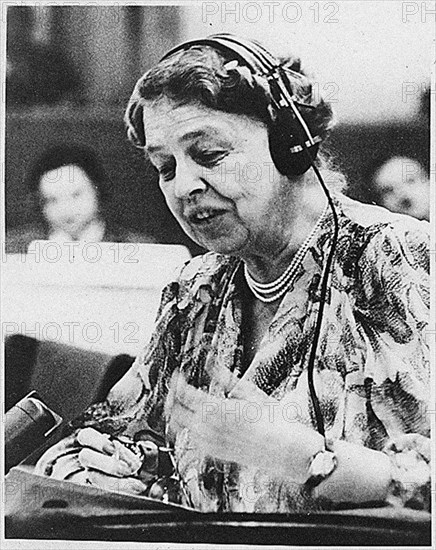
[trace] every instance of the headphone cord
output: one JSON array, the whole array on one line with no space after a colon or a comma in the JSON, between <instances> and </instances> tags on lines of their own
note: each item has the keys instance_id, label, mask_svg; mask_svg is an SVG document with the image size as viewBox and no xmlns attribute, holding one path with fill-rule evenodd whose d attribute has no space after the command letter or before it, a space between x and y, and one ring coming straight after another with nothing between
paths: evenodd
<instances>
[{"instance_id":1,"label":"headphone cord","mask_svg":"<svg viewBox=\"0 0 436 550\"><path fill-rule=\"evenodd\" d=\"M333 234L330 249L322 279L319 308L316 321L314 338L312 343L308 366L308 380L309 390L314 410L318 432L325 438L325 428L324 421L314 383L314 368L317 350L320 336L324 310L328 289L329 276L335 253L339 234L339 222L337 212L330 192L324 181L320 172L309 152L307 146L303 143L304 150L310 160L311 165L327 198L333 217Z\"/></svg>"},{"instance_id":2,"label":"headphone cord","mask_svg":"<svg viewBox=\"0 0 436 550\"><path fill-rule=\"evenodd\" d=\"M309 151L306 141L306 135L309 140L310 146L315 145L314 140L308 127L304 119L296 106L292 94L292 90L289 90L286 85L286 79L278 79L273 76L272 81L277 84L279 91L283 95L287 102L290 110L298 123L301 131L299 138L300 144L307 158L317 177L326 197L333 216L333 232L330 250L326 263L322 278L319 309L316 320L314 337L312 342L308 365L308 380L309 390L313 406L318 432L325 438L325 427L318 397L316 393L314 382L314 368L323 318L325 303L327 297L329 277L337 245L339 230L339 221L335 206L331 195L316 164ZM278 108L282 106L280 101L276 100Z\"/></svg>"}]
</instances>

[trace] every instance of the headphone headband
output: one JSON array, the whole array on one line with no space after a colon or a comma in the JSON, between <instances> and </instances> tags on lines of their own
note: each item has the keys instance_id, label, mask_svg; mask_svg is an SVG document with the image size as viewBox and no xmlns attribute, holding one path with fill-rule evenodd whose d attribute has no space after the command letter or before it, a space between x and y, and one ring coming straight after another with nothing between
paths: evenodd
<instances>
[{"instance_id":1,"label":"headphone headband","mask_svg":"<svg viewBox=\"0 0 436 550\"><path fill-rule=\"evenodd\" d=\"M228 33L220 33L205 38L188 41L181 44L172 49L161 58L161 62L179 51L184 51L196 46L208 46L231 58L236 60L250 69L252 73L261 75L269 82L270 96L280 122L276 124L275 135L270 138L270 145L274 142L271 152L278 168L282 173L293 174L302 174L311 166L310 158L315 159L321 140L320 136L313 136L296 103L288 76L278 60L257 41L245 39ZM286 158L287 154L292 157L292 161ZM278 151L277 155L273 154Z\"/></svg>"},{"instance_id":2,"label":"headphone headband","mask_svg":"<svg viewBox=\"0 0 436 550\"><path fill-rule=\"evenodd\" d=\"M266 76L279 67L279 63L275 57L258 43L254 41L249 41L227 33L212 35L204 39L198 39L185 42L177 46L165 54L161 59L161 61L179 51L186 50L194 46L209 46L220 51L224 54L230 54L243 64L247 66L254 71Z\"/></svg>"}]
</instances>

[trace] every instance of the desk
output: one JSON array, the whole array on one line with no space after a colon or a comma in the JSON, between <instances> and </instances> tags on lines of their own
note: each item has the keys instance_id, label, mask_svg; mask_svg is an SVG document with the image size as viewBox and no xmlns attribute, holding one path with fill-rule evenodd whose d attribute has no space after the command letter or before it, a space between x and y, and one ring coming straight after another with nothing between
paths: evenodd
<instances>
[{"instance_id":1,"label":"desk","mask_svg":"<svg viewBox=\"0 0 436 550\"><path fill-rule=\"evenodd\" d=\"M105 491L95 488L33 475L26 467L15 467L6 478L5 534L7 539L24 538L76 540L169 542L223 544L287 545L320 546L328 545L367 546L403 546L416 545L429 546L431 541L431 518L429 513L389 507L303 514L248 514L238 513L216 514L204 514L174 505L167 505L150 499Z\"/></svg>"}]
</instances>

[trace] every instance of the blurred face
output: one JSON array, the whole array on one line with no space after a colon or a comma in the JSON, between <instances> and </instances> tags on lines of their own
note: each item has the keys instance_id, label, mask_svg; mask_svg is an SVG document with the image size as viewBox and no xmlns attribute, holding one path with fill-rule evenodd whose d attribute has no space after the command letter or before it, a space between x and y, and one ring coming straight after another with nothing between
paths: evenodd
<instances>
[{"instance_id":1,"label":"blurred face","mask_svg":"<svg viewBox=\"0 0 436 550\"><path fill-rule=\"evenodd\" d=\"M289 190L291 186L289 180L277 172L270 155L267 130L264 125L242 116L220 112L196 105L175 106L169 101L164 99L154 103L149 102L144 109L144 123L146 139L146 149L153 164L158 170L160 187L171 211L187 234L200 245L212 251L246 257L252 255L267 256L287 245L289 220L292 216L293 206Z\"/></svg>"},{"instance_id":2,"label":"blurred face","mask_svg":"<svg viewBox=\"0 0 436 550\"><path fill-rule=\"evenodd\" d=\"M97 192L92 183L84 171L76 165L68 165L45 173L40 180L39 190L43 205L44 216L53 231L65 231L73 237L77 236L93 221L98 218L98 199Z\"/></svg>"},{"instance_id":3,"label":"blurred face","mask_svg":"<svg viewBox=\"0 0 436 550\"><path fill-rule=\"evenodd\" d=\"M406 214L413 216L419 219L429 219L429 208L430 204L429 185L429 181L425 174L423 169L417 162L412 159L398 157L389 161L376 173L375 180L381 199L382 205L394 212Z\"/></svg>"}]
</instances>

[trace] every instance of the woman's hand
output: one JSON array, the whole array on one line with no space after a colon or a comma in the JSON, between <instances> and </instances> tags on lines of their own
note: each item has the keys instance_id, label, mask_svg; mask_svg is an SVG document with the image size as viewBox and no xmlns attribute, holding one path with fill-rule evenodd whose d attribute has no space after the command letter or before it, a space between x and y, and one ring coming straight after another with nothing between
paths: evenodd
<instances>
[{"instance_id":1,"label":"woman's hand","mask_svg":"<svg viewBox=\"0 0 436 550\"><path fill-rule=\"evenodd\" d=\"M85 470L77 474L73 481L85 483L112 491L139 494L144 494L148 487L139 479L134 477L142 467L142 455L133 452L115 438L111 440L108 436L97 431L92 428L84 428L77 433L76 440L83 447L78 454L78 461Z\"/></svg>"},{"instance_id":2,"label":"woman's hand","mask_svg":"<svg viewBox=\"0 0 436 550\"><path fill-rule=\"evenodd\" d=\"M185 428L189 429L191 443L195 444L199 451L218 459L255 467L270 472L274 477L302 485L308 480L311 462L318 452L324 449L324 438L312 428L307 427L287 413L295 408L291 402L273 400L258 390L251 392L250 385L241 385L238 389L238 398L221 398L206 393L187 384L184 378L179 374L171 382L166 413L170 432L176 433ZM391 478L391 465L389 457L384 453L338 439L331 444L337 461L337 468L313 490L313 498L321 497L335 503L353 503L382 502L386 498ZM236 391L232 391L231 395L236 395Z\"/></svg>"},{"instance_id":3,"label":"woman's hand","mask_svg":"<svg viewBox=\"0 0 436 550\"><path fill-rule=\"evenodd\" d=\"M146 449L143 448L142 458L117 440L110 440L108 436L92 428L84 428L73 435L61 441L46 451L35 466L35 473L41 475L48 475L52 478L86 484L112 491L142 494L146 493L147 485L135 476L141 468L143 459L147 457Z\"/></svg>"},{"instance_id":4,"label":"woman's hand","mask_svg":"<svg viewBox=\"0 0 436 550\"><path fill-rule=\"evenodd\" d=\"M430 438L425 437L417 433L410 433L408 434L401 434L391 439L385 447L385 452L389 455L393 455L403 453L414 452L425 460L425 462L429 463L431 459L431 442Z\"/></svg>"},{"instance_id":5,"label":"woman's hand","mask_svg":"<svg viewBox=\"0 0 436 550\"><path fill-rule=\"evenodd\" d=\"M83 448L78 455L79 463L86 468L102 472L109 475L117 477L126 477L134 475L138 472L142 464L141 456L133 452L116 439L110 440L108 436L99 432L92 428L84 428L77 433L76 440Z\"/></svg>"},{"instance_id":6,"label":"woman's hand","mask_svg":"<svg viewBox=\"0 0 436 550\"><path fill-rule=\"evenodd\" d=\"M239 397L223 398L208 394L187 384L183 376L179 374L172 379L166 407L166 414L168 421L169 434L176 434L185 428L189 429L192 435L191 439L202 452L216 458L272 471L276 475L303 484L307 479L310 459L323 448L323 438L313 430L284 414L287 404L277 402L250 384L242 385L231 394Z\"/></svg>"}]
</instances>

